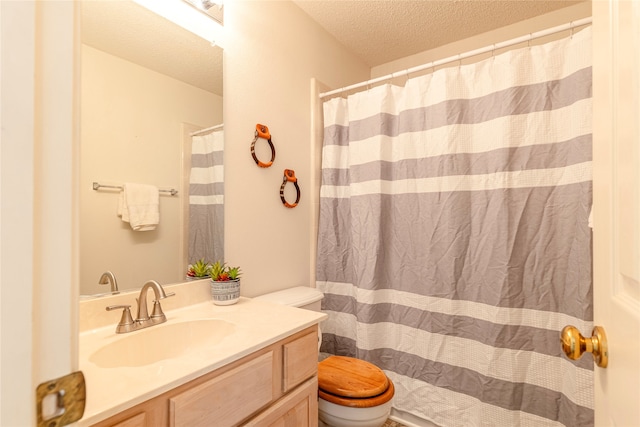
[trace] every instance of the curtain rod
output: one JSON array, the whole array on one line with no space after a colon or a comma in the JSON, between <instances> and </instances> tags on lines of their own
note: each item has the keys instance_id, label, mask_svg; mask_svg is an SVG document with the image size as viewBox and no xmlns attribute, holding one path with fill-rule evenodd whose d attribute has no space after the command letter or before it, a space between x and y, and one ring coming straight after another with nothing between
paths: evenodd
<instances>
[{"instance_id":1,"label":"curtain rod","mask_svg":"<svg viewBox=\"0 0 640 427\"><path fill-rule=\"evenodd\" d=\"M211 131L212 131L223 128L224 124L220 124L207 128L203 129L190 133L190 136L197 136L197 135Z\"/></svg>"},{"instance_id":2,"label":"curtain rod","mask_svg":"<svg viewBox=\"0 0 640 427\"><path fill-rule=\"evenodd\" d=\"M425 70L448 63L457 61L498 49L511 46L538 38L564 31L592 23L592 17L574 21L544 30L543 30L488 46L438 60L404 70L404 71L392 73L387 75L341 88L319 94L320 99L370 85L378 83L398 77Z\"/></svg>"}]
</instances>

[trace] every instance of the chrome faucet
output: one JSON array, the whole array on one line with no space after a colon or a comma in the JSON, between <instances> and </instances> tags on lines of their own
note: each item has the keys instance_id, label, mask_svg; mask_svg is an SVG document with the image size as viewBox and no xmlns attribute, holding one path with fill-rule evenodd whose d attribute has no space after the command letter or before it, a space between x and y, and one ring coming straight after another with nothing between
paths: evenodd
<instances>
[{"instance_id":1,"label":"chrome faucet","mask_svg":"<svg viewBox=\"0 0 640 427\"><path fill-rule=\"evenodd\" d=\"M166 316L163 312L160 304L160 300L176 295L172 293L167 294L159 283L154 280L150 280L144 284L137 299L138 306L137 317L134 322L130 310L130 305L117 305L105 307L107 311L118 309L123 309L122 317L116 328L116 333L125 333L141 329L166 322ZM147 306L147 293L150 288L154 291L154 306L151 316L149 316Z\"/></svg>"},{"instance_id":2,"label":"chrome faucet","mask_svg":"<svg viewBox=\"0 0 640 427\"><path fill-rule=\"evenodd\" d=\"M110 271L105 271L107 272L103 273L99 280L98 284L110 284L111 292L113 294L118 294L119 292L117 282L114 274Z\"/></svg>"}]
</instances>

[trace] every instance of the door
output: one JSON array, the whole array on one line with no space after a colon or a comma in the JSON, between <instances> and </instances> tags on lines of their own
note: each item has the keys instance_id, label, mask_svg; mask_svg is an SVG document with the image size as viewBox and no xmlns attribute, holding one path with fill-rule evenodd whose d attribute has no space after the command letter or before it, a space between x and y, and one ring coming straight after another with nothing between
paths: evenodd
<instances>
[{"instance_id":1,"label":"door","mask_svg":"<svg viewBox=\"0 0 640 427\"><path fill-rule=\"evenodd\" d=\"M0 158L0 274L0 351L0 426L36 426L36 388L38 384L64 376L77 368L77 252L75 248L75 221L73 148L75 139L74 74L76 47L76 5L70 2L0 1L0 36L2 43L0 66L0 127L1 131ZM58 408L53 404L48 407L51 413L57 413ZM47 393L55 399L63 394Z\"/></svg>"},{"instance_id":2,"label":"door","mask_svg":"<svg viewBox=\"0 0 640 427\"><path fill-rule=\"evenodd\" d=\"M640 427L640 161L640 0L593 0L594 66L594 138L593 142L594 226L594 294L595 324L604 327L608 340L608 368L595 368L595 426Z\"/></svg>"}]
</instances>

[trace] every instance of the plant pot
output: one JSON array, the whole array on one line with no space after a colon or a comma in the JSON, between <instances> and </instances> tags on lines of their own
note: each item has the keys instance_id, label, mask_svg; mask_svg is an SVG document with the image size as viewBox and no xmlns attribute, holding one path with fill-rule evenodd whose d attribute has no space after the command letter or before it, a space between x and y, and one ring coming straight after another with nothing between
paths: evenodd
<instances>
[{"instance_id":1,"label":"plant pot","mask_svg":"<svg viewBox=\"0 0 640 427\"><path fill-rule=\"evenodd\" d=\"M240 297L240 278L235 280L223 281L213 281L212 279L210 286L212 298L215 305L231 305L236 303Z\"/></svg>"}]
</instances>

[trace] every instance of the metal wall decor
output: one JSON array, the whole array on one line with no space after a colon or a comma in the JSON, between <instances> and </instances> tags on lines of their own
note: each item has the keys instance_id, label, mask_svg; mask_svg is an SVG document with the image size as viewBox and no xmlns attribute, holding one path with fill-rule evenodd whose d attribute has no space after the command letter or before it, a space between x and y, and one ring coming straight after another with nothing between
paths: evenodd
<instances>
[{"instance_id":1,"label":"metal wall decor","mask_svg":"<svg viewBox=\"0 0 640 427\"><path fill-rule=\"evenodd\" d=\"M285 169L284 174L283 181L280 190L280 197L282 202L285 207L289 208L293 208L297 206L299 202L301 193L300 194L300 189L298 185L294 170L289 169ZM292 182L294 184L296 191L296 199L294 203L287 202L284 196L284 191L285 187L288 182Z\"/></svg>"},{"instance_id":2,"label":"metal wall decor","mask_svg":"<svg viewBox=\"0 0 640 427\"><path fill-rule=\"evenodd\" d=\"M275 158L275 150L268 127L265 125L260 124L256 124L255 137L251 144L251 154L254 160L259 167L266 168L270 167L272 165ZM263 162L258 159L255 152L255 145L259 137L260 138L266 139L270 147L271 151L271 158L269 162Z\"/></svg>"}]
</instances>

